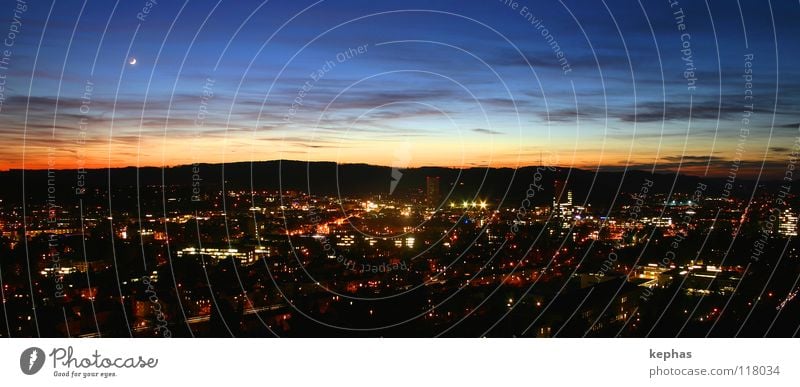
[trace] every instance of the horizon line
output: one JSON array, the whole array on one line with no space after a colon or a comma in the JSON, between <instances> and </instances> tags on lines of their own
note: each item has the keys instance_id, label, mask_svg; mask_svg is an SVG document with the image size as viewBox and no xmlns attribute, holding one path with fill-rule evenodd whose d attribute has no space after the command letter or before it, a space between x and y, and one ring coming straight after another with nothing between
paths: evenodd
<instances>
[{"instance_id":1,"label":"horizon line","mask_svg":"<svg viewBox=\"0 0 800 387\"><path fill-rule=\"evenodd\" d=\"M89 171L116 169L163 169L189 167L200 165L248 164L281 162L333 164L345 166L352 165L360 165L383 168L395 168L395 166L366 163L341 163L334 161L315 161L288 159L272 159L270 160L248 161L220 162L204 162L158 166L154 165L136 166L132 165L122 166L103 167L81 168L82 167L53 169L47 168L11 168L0 170L0 174L15 171L76 171L80 170ZM642 169L635 166L628 167L622 166L598 166L591 169L577 166L547 165L526 164L515 167L511 166L473 166L466 168L450 166L442 166L428 165L400 168L400 170L406 170L432 168L459 170L482 168L495 169L509 169L516 170L535 167L554 168L564 170L578 170L597 173L645 172L650 174L673 175L701 178L718 178L723 177L712 174L698 175L683 171L679 172L665 170L659 171ZM772 181L768 174L762 174L761 181ZM755 178L759 176L749 176L745 179ZM608 170L612 168L617 170Z\"/></svg>"}]
</instances>

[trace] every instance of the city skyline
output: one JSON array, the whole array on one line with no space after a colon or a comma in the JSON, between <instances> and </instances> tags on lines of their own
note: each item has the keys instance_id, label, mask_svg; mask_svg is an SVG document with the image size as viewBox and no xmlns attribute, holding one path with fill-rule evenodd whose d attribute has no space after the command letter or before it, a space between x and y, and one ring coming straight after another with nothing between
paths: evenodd
<instances>
[{"instance_id":1,"label":"city skyline","mask_svg":"<svg viewBox=\"0 0 800 387\"><path fill-rule=\"evenodd\" d=\"M800 200L795 182L800 160L800 55L791 38L800 35L798 4L766 1L602 0L590 6L579 0L388 1L344 0L58 1L4 0L0 8L0 337L128 337L132 338L281 337L604 337L608 338L795 337L800 333ZM29 353L23 372L33 369Z\"/></svg>"},{"instance_id":2,"label":"city skyline","mask_svg":"<svg viewBox=\"0 0 800 387\"><path fill-rule=\"evenodd\" d=\"M12 318L0 325L0 336L161 337L365 336L400 337L440 336L541 337L721 337L788 336L797 334L797 229L797 195L763 188L755 199L738 198L727 192L713 194L704 182L668 194L657 190L665 181L643 177L637 192L621 191L615 209L601 209L590 200L574 203L575 182L565 182L555 170L543 168L533 187L543 187L509 203L484 196L471 200L434 202L440 177L428 175L415 187L393 194L313 195L299 190L229 189L222 191L209 187L188 202L189 182L145 189L133 199L127 184L112 190L92 189L78 194L80 206L71 205L73 198L22 205L15 199L0 201L4 313Z\"/></svg>"}]
</instances>

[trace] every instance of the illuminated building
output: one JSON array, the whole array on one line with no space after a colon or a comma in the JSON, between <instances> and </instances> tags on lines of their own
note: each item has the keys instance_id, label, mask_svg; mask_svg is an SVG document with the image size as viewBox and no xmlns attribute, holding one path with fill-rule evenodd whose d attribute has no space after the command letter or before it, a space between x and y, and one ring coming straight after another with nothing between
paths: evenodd
<instances>
[{"instance_id":1,"label":"illuminated building","mask_svg":"<svg viewBox=\"0 0 800 387\"><path fill-rule=\"evenodd\" d=\"M669 217L654 217L649 219L647 218L643 218L642 221L656 227L670 227L672 224L672 219Z\"/></svg>"},{"instance_id":2,"label":"illuminated building","mask_svg":"<svg viewBox=\"0 0 800 387\"><path fill-rule=\"evenodd\" d=\"M80 235L81 230L77 228L53 228L49 229L37 229L29 230L31 229L25 231L25 236L29 238L35 237L41 235Z\"/></svg>"},{"instance_id":3,"label":"illuminated building","mask_svg":"<svg viewBox=\"0 0 800 387\"><path fill-rule=\"evenodd\" d=\"M337 242L336 245L342 247L348 247L352 246L355 242L355 236L351 234L346 234L348 235L343 235L339 237Z\"/></svg>"},{"instance_id":4,"label":"illuminated building","mask_svg":"<svg viewBox=\"0 0 800 387\"><path fill-rule=\"evenodd\" d=\"M783 236L797 236L797 227L798 219L797 215L793 213L790 209L785 209L780 216L779 221L779 233Z\"/></svg>"},{"instance_id":5,"label":"illuminated building","mask_svg":"<svg viewBox=\"0 0 800 387\"><path fill-rule=\"evenodd\" d=\"M572 218L574 214L573 203L573 196L571 190L566 189L565 182L561 180L555 180L554 183L553 210L553 214L555 218L561 218L559 225L562 230L559 234L563 235L566 229L570 228Z\"/></svg>"},{"instance_id":6,"label":"illuminated building","mask_svg":"<svg viewBox=\"0 0 800 387\"><path fill-rule=\"evenodd\" d=\"M733 293L742 278L738 273L727 271L724 272L712 266L710 266L704 270L692 270L684 282L685 292L691 295L707 295L712 294L725 295Z\"/></svg>"},{"instance_id":7,"label":"illuminated building","mask_svg":"<svg viewBox=\"0 0 800 387\"><path fill-rule=\"evenodd\" d=\"M250 251L243 252L235 248L200 248L190 247L177 251L177 257L192 256L197 257L202 256L206 256L216 260L223 260L229 258L233 258L237 260L242 264L251 264L264 257L269 257L269 250L265 249L257 249Z\"/></svg>"},{"instance_id":8,"label":"illuminated building","mask_svg":"<svg viewBox=\"0 0 800 387\"><path fill-rule=\"evenodd\" d=\"M553 207L557 208L563 206L572 206L573 202L573 195L571 190L567 190L565 186L565 182L561 180L554 180L554 190Z\"/></svg>"},{"instance_id":9,"label":"illuminated building","mask_svg":"<svg viewBox=\"0 0 800 387\"><path fill-rule=\"evenodd\" d=\"M664 286L669 282L670 278L666 273L670 270L670 268L651 263L645 266L637 267L636 272L636 278L648 280L648 281L640 285L647 287Z\"/></svg>"}]
</instances>

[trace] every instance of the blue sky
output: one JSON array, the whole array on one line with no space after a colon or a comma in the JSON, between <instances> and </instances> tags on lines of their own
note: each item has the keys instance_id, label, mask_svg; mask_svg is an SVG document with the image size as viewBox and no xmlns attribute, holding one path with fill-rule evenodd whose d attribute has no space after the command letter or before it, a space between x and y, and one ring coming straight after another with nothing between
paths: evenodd
<instances>
[{"instance_id":1,"label":"blue sky","mask_svg":"<svg viewBox=\"0 0 800 387\"><path fill-rule=\"evenodd\" d=\"M563 166L676 170L699 174L726 174L732 161L740 157L750 173L764 161L768 171L781 172L798 131L798 64L797 43L800 2L683 1L672 7L669 1L516 1L430 1L159 1L141 21L137 16L146 1L62 1L27 2L7 67L3 109L0 113L3 168L41 167L52 148L59 167L74 168L79 161L89 166L156 165L274 159L326 160L391 165L399 158L410 165L477 166L515 166L537 164L544 154ZM745 58L752 53L754 112L741 156L737 155L745 91ZM697 88L688 90L681 34L687 33ZM19 2L4 0L0 8L2 36L6 36ZM84 116L79 109L87 81L93 85L90 108ZM678 29L675 11L683 9L685 30ZM360 46L364 51L346 58L340 55ZM208 113L198 122L197 116L205 102ZM560 63L554 45L564 54ZM214 96L203 99L204 88Z\"/></svg>"}]
</instances>

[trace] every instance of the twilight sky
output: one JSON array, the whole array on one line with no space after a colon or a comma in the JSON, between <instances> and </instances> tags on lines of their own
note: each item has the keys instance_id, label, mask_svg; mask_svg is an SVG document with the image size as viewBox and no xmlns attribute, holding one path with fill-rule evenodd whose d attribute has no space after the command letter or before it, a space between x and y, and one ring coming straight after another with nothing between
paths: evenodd
<instances>
[{"instance_id":1,"label":"twilight sky","mask_svg":"<svg viewBox=\"0 0 800 387\"><path fill-rule=\"evenodd\" d=\"M339 161L401 166L520 166L551 162L564 166L611 169L631 168L724 176L740 160L741 174L757 174L763 163L766 175L781 175L798 135L800 88L798 48L800 1L576 1L529 0L431 1L281 0L161 1L149 8L146 0L1 1L0 6L0 154L0 169L178 165L191 163L282 159ZM752 70L752 81L742 75Z\"/></svg>"}]
</instances>

